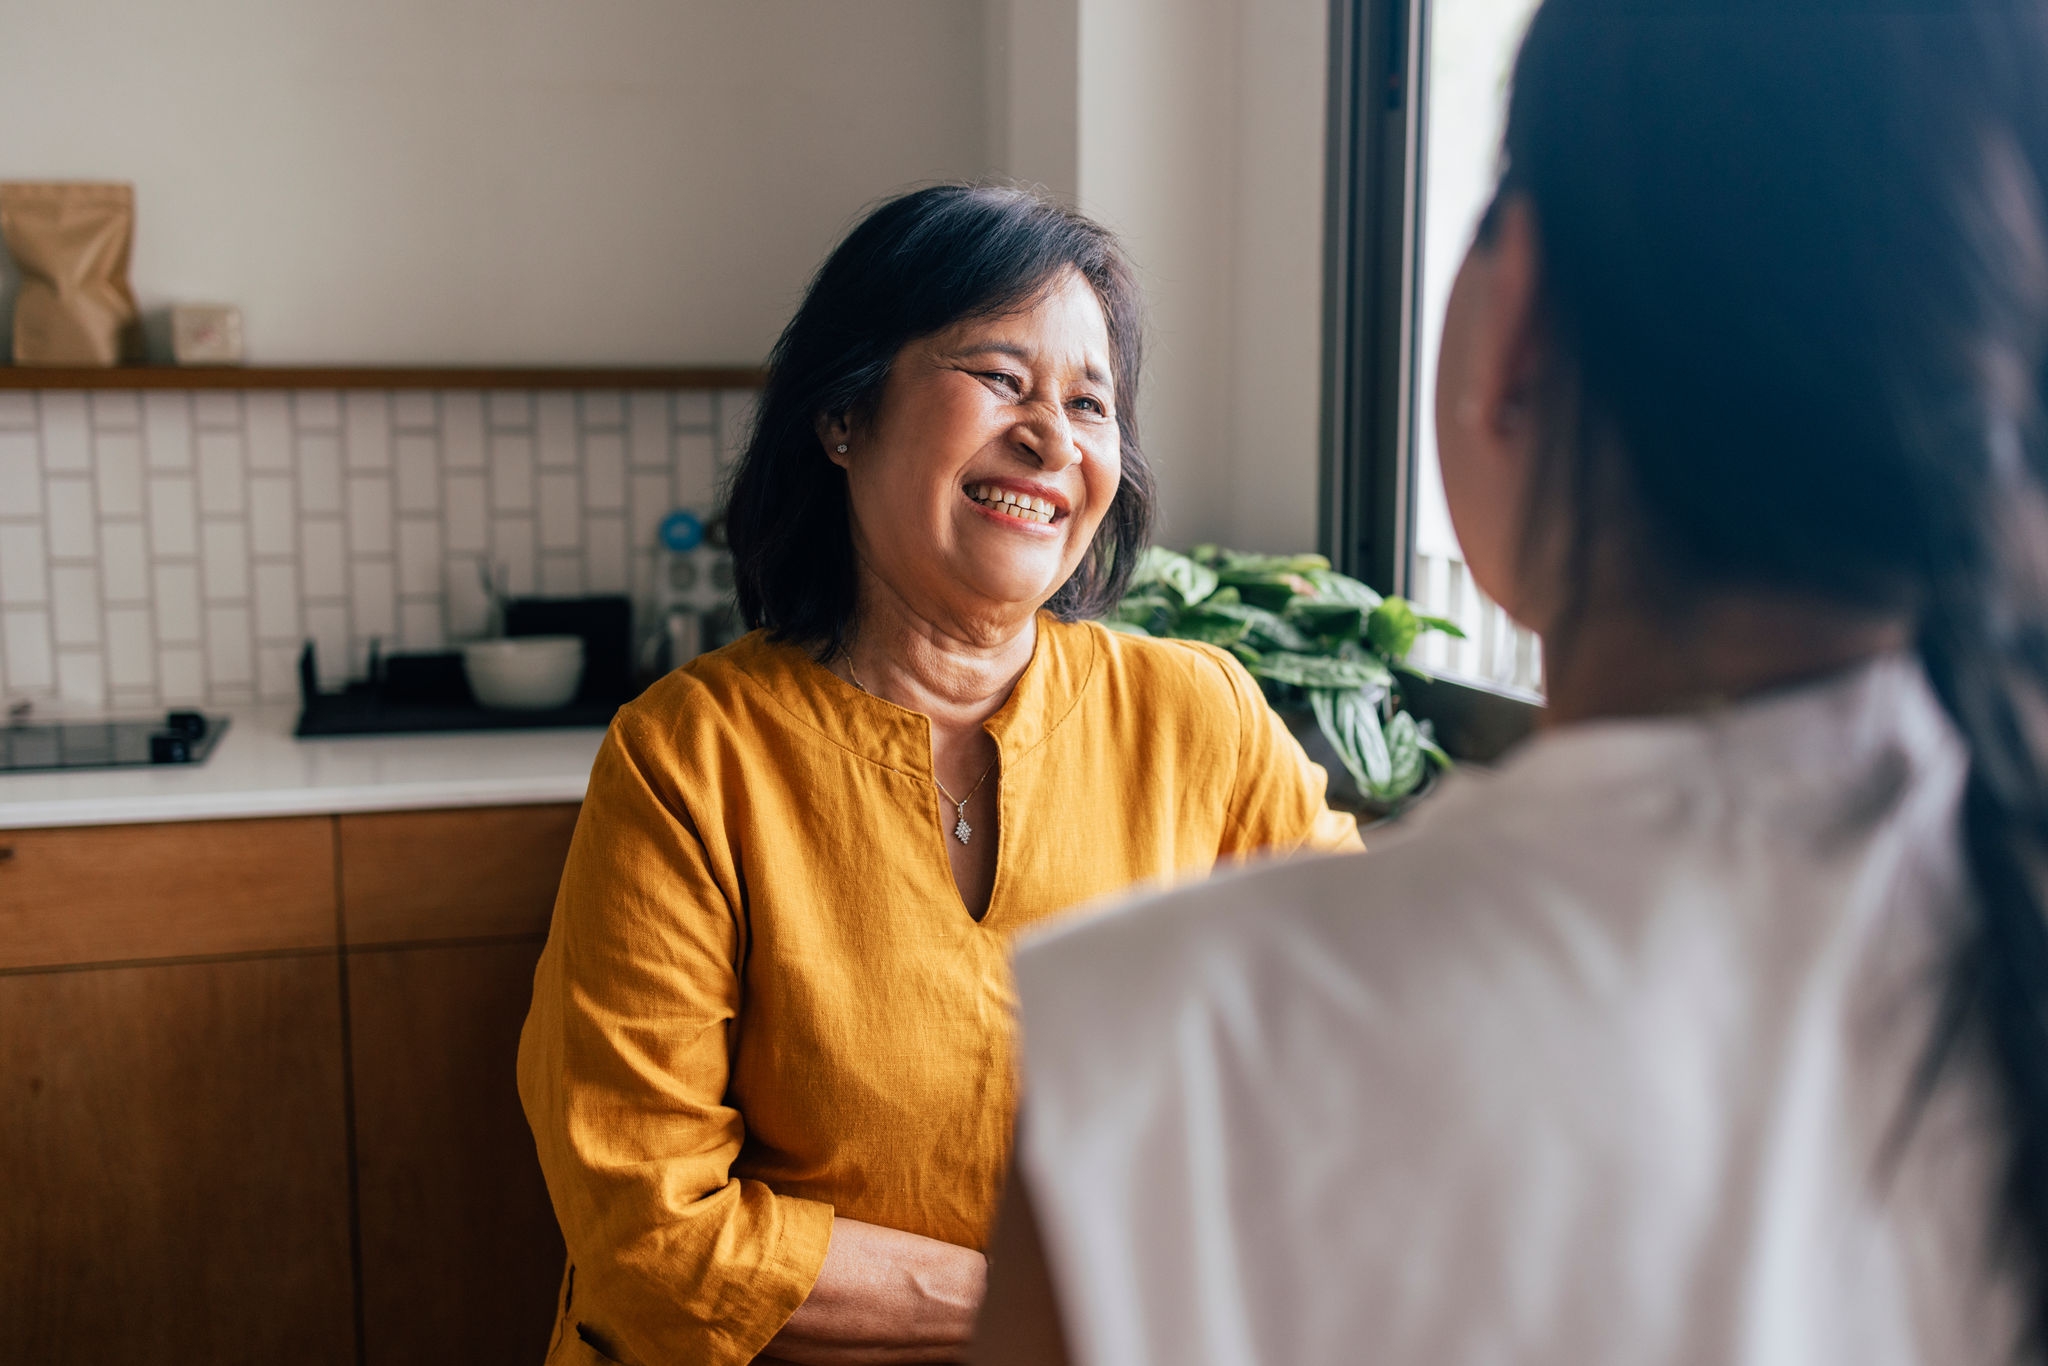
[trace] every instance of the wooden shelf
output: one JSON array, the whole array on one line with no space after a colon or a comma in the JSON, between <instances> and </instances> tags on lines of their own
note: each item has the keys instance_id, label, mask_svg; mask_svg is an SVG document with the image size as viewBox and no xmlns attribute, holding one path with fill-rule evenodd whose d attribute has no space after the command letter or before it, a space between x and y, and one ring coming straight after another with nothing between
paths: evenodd
<instances>
[{"instance_id":1,"label":"wooden shelf","mask_svg":"<svg viewBox=\"0 0 2048 1366\"><path fill-rule=\"evenodd\" d=\"M184 367L155 365L82 368L0 365L0 390L281 389L689 389L757 388L764 382L764 371L748 366L664 367L447 367L253 366Z\"/></svg>"}]
</instances>

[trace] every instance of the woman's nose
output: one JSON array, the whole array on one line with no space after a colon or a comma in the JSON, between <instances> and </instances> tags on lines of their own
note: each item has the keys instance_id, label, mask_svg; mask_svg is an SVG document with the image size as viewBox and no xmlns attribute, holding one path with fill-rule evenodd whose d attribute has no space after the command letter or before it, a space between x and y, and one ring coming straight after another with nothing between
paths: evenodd
<instances>
[{"instance_id":1,"label":"woman's nose","mask_svg":"<svg viewBox=\"0 0 2048 1366\"><path fill-rule=\"evenodd\" d=\"M1072 427L1064 412L1055 406L1047 405L1034 409L1021 425L1018 443L1044 471L1053 472L1063 470L1079 462L1083 455L1074 440Z\"/></svg>"}]
</instances>

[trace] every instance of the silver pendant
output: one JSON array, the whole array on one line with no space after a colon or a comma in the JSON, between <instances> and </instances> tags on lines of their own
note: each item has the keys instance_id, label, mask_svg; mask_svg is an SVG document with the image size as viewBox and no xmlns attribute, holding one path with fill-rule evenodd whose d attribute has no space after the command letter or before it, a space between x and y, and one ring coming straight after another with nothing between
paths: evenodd
<instances>
[{"instance_id":1,"label":"silver pendant","mask_svg":"<svg viewBox=\"0 0 2048 1366\"><path fill-rule=\"evenodd\" d=\"M958 841L964 845L968 844L972 833L972 828L962 813L958 818L953 832Z\"/></svg>"}]
</instances>

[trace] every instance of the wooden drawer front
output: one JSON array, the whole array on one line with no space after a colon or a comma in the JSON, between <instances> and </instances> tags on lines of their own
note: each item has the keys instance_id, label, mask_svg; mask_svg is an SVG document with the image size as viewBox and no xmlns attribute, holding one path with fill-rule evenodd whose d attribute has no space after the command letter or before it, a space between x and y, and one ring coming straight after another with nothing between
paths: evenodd
<instances>
[{"instance_id":1,"label":"wooden drawer front","mask_svg":"<svg viewBox=\"0 0 2048 1366\"><path fill-rule=\"evenodd\" d=\"M416 942L545 932L579 809L575 804L342 816L339 821L345 941L352 944Z\"/></svg>"},{"instance_id":2,"label":"wooden drawer front","mask_svg":"<svg viewBox=\"0 0 2048 1366\"><path fill-rule=\"evenodd\" d=\"M328 816L14 831L0 834L0 911L0 969L334 946L337 939L332 823Z\"/></svg>"}]
</instances>

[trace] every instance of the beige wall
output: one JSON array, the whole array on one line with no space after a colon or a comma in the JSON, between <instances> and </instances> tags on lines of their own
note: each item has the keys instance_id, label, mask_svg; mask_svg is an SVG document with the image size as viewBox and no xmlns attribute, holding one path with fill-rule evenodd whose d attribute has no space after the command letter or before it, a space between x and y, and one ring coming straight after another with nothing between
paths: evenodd
<instances>
[{"instance_id":1,"label":"beige wall","mask_svg":"<svg viewBox=\"0 0 2048 1366\"><path fill-rule=\"evenodd\" d=\"M1327 7L1323 0L1003 0L990 12L993 160L1011 175L1064 191L1069 176L1078 205L1121 233L1143 280L1152 313L1141 426L1162 481L1163 539L1179 544L1212 539L1255 548L1303 548L1315 543L1318 465Z\"/></svg>"},{"instance_id":2,"label":"beige wall","mask_svg":"<svg viewBox=\"0 0 2048 1366\"><path fill-rule=\"evenodd\" d=\"M757 360L764 354L811 269L863 204L914 181L981 173L989 164L982 5L966 0L604 0L580 5L523 0L65 0L0 2L0 178L104 178L136 182L140 221L133 276L146 306L173 300L233 302L244 309L251 356L261 361L650 362Z\"/></svg>"},{"instance_id":3,"label":"beige wall","mask_svg":"<svg viewBox=\"0 0 2048 1366\"><path fill-rule=\"evenodd\" d=\"M574 6L523 0L210 0L167 7L133 0L0 1L0 126L9 130L0 176L133 179L141 206L134 276L145 303L222 300L244 308L252 357L262 361L742 362L762 357L815 264L865 203L915 182L995 171L1070 197L1126 235L1153 308L1144 427L1164 482L1165 537L1279 548L1315 539L1324 125L1325 0L614 0Z\"/></svg>"}]
</instances>

